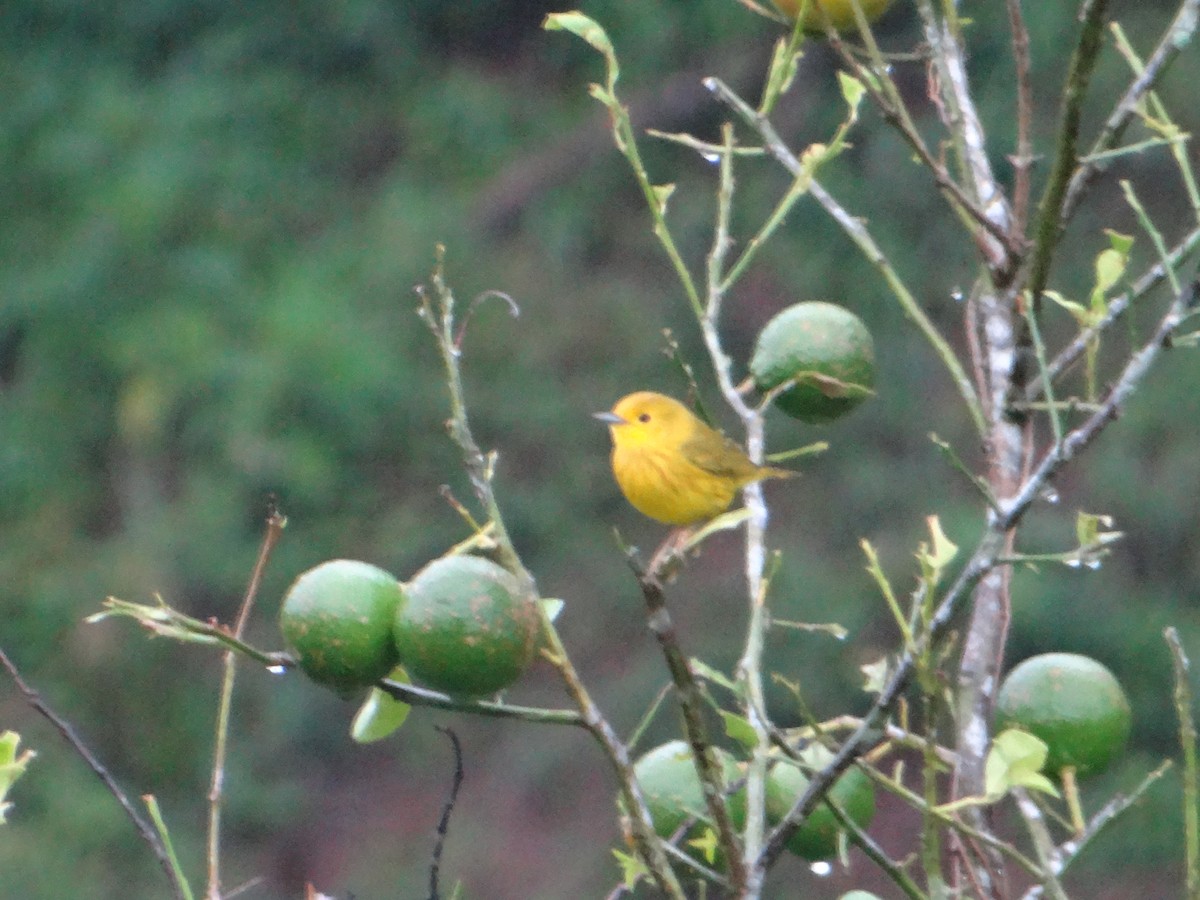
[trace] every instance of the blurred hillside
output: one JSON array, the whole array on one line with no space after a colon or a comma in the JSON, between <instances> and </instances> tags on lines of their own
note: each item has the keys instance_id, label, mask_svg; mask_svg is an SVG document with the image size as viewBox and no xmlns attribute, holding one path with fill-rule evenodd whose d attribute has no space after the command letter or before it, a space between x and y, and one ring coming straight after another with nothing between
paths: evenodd
<instances>
[{"instance_id":1,"label":"blurred hillside","mask_svg":"<svg viewBox=\"0 0 1200 900\"><path fill-rule=\"evenodd\" d=\"M439 487L470 497L453 446L442 433L447 398L435 347L413 310L439 241L448 245L448 276L461 300L501 289L521 307L514 321L500 303L481 306L465 338L464 369L477 437L500 453L498 488L516 541L545 595L567 600L560 628L579 669L618 728L629 731L667 677L611 529L648 548L663 532L625 505L608 475L608 437L587 416L635 387L684 392L660 332L670 327L703 374L703 356L685 300L651 233L641 198L585 85L601 76L599 61L581 42L540 31L548 2L281 2L8 0L0 12L0 509L0 644L108 763L132 795L157 794L197 887L200 882L219 655L147 639L123 622L82 625L107 594L146 602L156 593L195 616L232 619L254 560L270 496L290 521L268 571L250 640L276 648L278 599L298 572L332 556L369 560L404 578L467 534ZM467 897L524 900L604 896L619 874L606 847L618 844L610 778L584 734L417 711L395 739L362 749L346 734L355 705L303 681L245 668L239 681L230 769L226 887L261 877L246 898L297 898L307 880L342 898L424 897L435 829L453 769L446 743L431 725L453 725L464 742L466 775L442 865L444 883L461 877ZM864 571L858 540L869 537L902 589L928 514L939 513L952 540L969 545L982 523L979 499L927 439L932 430L976 462L970 426L941 367L854 248L815 205L803 203L729 301L724 333L740 372L759 326L796 299L831 299L857 311L877 335L880 395L845 421L820 429L772 419L774 450L828 439L831 452L803 464L806 478L767 489L783 566L774 584L779 618L842 622L848 641L792 631L772 634L771 666L800 683L819 716L862 710L859 668L895 645L890 619ZM1024 551L1069 548L1076 509L1112 514L1128 536L1098 573L1051 568L1016 575L1011 660L1053 648L1093 654L1118 673L1134 700L1137 753L1098 790L1128 785L1175 746L1169 662L1160 634L1171 623L1200 657L1197 357L1169 354L1130 409L1027 524ZM37 899L162 897L161 875L106 792L7 685L0 692L0 729L15 728L39 752L0 839L0 896ZM622 59L622 92L639 125L715 138L724 115L699 84L712 73L754 98L778 28L730 0L591 0L580 7L607 27ZM901 144L871 110L822 180L873 232L940 327L960 346L963 309L953 296L976 278L975 252ZM1068 297L1086 293L1105 227L1138 236L1132 272L1155 258L1115 183L1129 177L1167 235L1178 235L1188 212L1170 157L1160 150L1119 162L1081 215L1051 280ZM1152 880L1181 860L1175 783L1169 778L1080 861L1081 897L1159 896ZM687 651L728 668L744 624L737 536L714 539L673 588L671 606ZM1012 77L1003 4L969 3L972 67L1000 172L1013 145ZM700 266L709 241L714 171L693 152L647 140L644 151L656 179L678 183L671 213L688 263ZM813 44L776 121L793 147L828 139L843 114L832 54ZM1029 4L1039 154L1048 154L1073 23L1071 4ZM766 161L746 161L740 172L736 237L746 240L787 180ZM1185 130L1197 130L1200 58L1189 50L1175 66L1161 95ZM863 860L825 886L795 861L781 865L776 897L832 897L867 870ZM1113 2L1136 47L1148 49L1171 5ZM1094 130L1129 75L1111 49L1100 66L1085 128ZM567 703L550 667L537 665L513 694L521 702ZM919 40L913 10L902 0L880 26L887 47L907 50ZM922 66L899 62L896 76L932 134ZM899 848L911 823L884 812L879 840ZM674 713L663 713L648 740L674 735ZM1049 339L1072 333L1064 315L1047 323ZM781 691L778 718L794 714Z\"/></svg>"}]
</instances>

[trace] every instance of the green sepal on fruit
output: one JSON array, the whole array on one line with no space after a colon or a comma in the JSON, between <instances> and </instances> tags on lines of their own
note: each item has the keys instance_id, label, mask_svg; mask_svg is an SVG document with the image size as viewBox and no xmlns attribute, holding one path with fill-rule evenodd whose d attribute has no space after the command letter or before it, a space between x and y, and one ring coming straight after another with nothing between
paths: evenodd
<instances>
[{"instance_id":1,"label":"green sepal on fruit","mask_svg":"<svg viewBox=\"0 0 1200 900\"><path fill-rule=\"evenodd\" d=\"M404 592L396 578L381 568L361 561L339 559L325 562L301 574L286 592L280 614L281 632L303 671L313 680L341 691L347 691L373 684L388 674L397 663L397 654L392 638L392 625L398 610L404 606Z\"/></svg>"},{"instance_id":2,"label":"green sepal on fruit","mask_svg":"<svg viewBox=\"0 0 1200 900\"><path fill-rule=\"evenodd\" d=\"M656 835L668 840L690 819L697 821L678 842L679 848L706 865L723 869L724 861L717 855L706 854L691 842L704 844L712 828L709 811L695 766L690 746L682 740L673 740L647 751L634 763L634 772L644 797ZM740 777L739 767L731 754L719 748L713 748L723 770L723 780L728 786ZM745 793L743 789L727 799L731 821L739 828L745 819Z\"/></svg>"},{"instance_id":3,"label":"green sepal on fruit","mask_svg":"<svg viewBox=\"0 0 1200 900\"><path fill-rule=\"evenodd\" d=\"M1029 658L1012 669L1006 677L997 696L995 731L1000 732L1007 728L1018 728L1033 734L1047 745L1048 755L1043 771L1056 776L1068 765L1081 777L1101 772L1123 753L1131 730L1132 718L1129 702L1116 677L1104 665L1086 656L1068 653L1048 653Z\"/></svg>"},{"instance_id":4,"label":"green sepal on fruit","mask_svg":"<svg viewBox=\"0 0 1200 900\"><path fill-rule=\"evenodd\" d=\"M784 15L794 20L804 7L802 27L807 32L820 33L831 27L837 31L857 31L857 21L851 0L806 0L775 0L771 1ZM860 7L868 22L873 23L884 13L891 4L891 0L859 0Z\"/></svg>"},{"instance_id":5,"label":"green sepal on fruit","mask_svg":"<svg viewBox=\"0 0 1200 900\"><path fill-rule=\"evenodd\" d=\"M819 771L833 759L833 755L824 747L814 744L800 751L801 765L786 759L778 760L769 771L766 789L766 807L768 819L773 825L778 824L808 787L809 779L800 766L810 771ZM824 803L818 803L786 845L789 852L811 861L830 859L838 854L839 833L843 830L831 809ZM875 814L874 788L868 776L859 769L851 767L838 777L826 795L841 808L850 819L863 829L868 828Z\"/></svg>"},{"instance_id":6,"label":"green sepal on fruit","mask_svg":"<svg viewBox=\"0 0 1200 900\"><path fill-rule=\"evenodd\" d=\"M875 358L873 338L861 319L843 307L820 301L808 301L787 307L771 319L759 334L749 366L757 388L764 393L794 381L775 398L775 405L786 414L807 423L825 423L845 415L872 394L875 381Z\"/></svg>"},{"instance_id":7,"label":"green sepal on fruit","mask_svg":"<svg viewBox=\"0 0 1200 900\"><path fill-rule=\"evenodd\" d=\"M524 672L534 656L540 619L533 601L525 597L514 575L495 563L479 556L457 555L436 559L424 568L406 585L407 601L394 619L395 648L411 677L429 687L455 696L474 697L489 696L509 686Z\"/></svg>"}]
</instances>

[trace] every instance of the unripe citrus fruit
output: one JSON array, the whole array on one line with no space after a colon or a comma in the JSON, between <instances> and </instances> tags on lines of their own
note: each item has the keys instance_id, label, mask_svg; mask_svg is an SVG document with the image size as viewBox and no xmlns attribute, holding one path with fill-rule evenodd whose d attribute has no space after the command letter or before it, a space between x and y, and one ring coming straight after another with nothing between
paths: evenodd
<instances>
[{"instance_id":1,"label":"unripe citrus fruit","mask_svg":"<svg viewBox=\"0 0 1200 900\"><path fill-rule=\"evenodd\" d=\"M857 30L857 22L851 0L809 0L802 23L804 30L811 32L822 32L826 30L825 19L821 13L822 8L836 31ZM877 20L890 5L891 0L859 0L859 4L869 23ZM776 7L789 18L795 19L805 0L773 0Z\"/></svg>"},{"instance_id":2,"label":"unripe citrus fruit","mask_svg":"<svg viewBox=\"0 0 1200 900\"><path fill-rule=\"evenodd\" d=\"M795 384L776 397L776 405L786 414L809 423L827 422L846 414L871 395L875 377L874 342L864 323L850 311L831 303L811 301L791 305L771 319L759 334L749 367L758 389L765 392L793 380Z\"/></svg>"},{"instance_id":3,"label":"unripe citrus fruit","mask_svg":"<svg viewBox=\"0 0 1200 900\"><path fill-rule=\"evenodd\" d=\"M1131 729L1131 710L1126 695L1114 675L1102 664L1088 657L1067 653L1047 653L1027 659L1012 669L1003 682L997 699L996 732L1011 727L1023 728L1047 744L1049 752L1044 771L1054 775L1067 766L1074 766L1079 777L1101 771L1123 752Z\"/></svg>"},{"instance_id":4,"label":"unripe citrus fruit","mask_svg":"<svg viewBox=\"0 0 1200 900\"><path fill-rule=\"evenodd\" d=\"M280 627L285 640L292 649L302 670L314 680L340 690L347 690L372 684L387 675L398 661L391 631L396 612L404 606L404 593L398 581L386 571L364 562L340 559L325 562L301 574L290 587L284 599L280 615Z\"/></svg>"},{"instance_id":5,"label":"unripe citrus fruit","mask_svg":"<svg viewBox=\"0 0 1200 900\"><path fill-rule=\"evenodd\" d=\"M700 837L709 826L710 816L700 780L696 771L690 746L682 740L673 740L648 751L634 764L634 771L650 813L655 832L661 837L670 838L688 819L697 819L696 823L678 843L680 849L699 858L697 849L688 845L690 840ZM715 752L723 769L724 782L729 785L739 777L738 766L731 755L717 747ZM730 814L736 826L745 816L744 790L727 799ZM700 860L722 868L723 860Z\"/></svg>"},{"instance_id":6,"label":"unripe citrus fruit","mask_svg":"<svg viewBox=\"0 0 1200 900\"><path fill-rule=\"evenodd\" d=\"M422 569L406 587L408 602L398 611L394 631L395 645L408 672L418 681L449 694L471 697L490 695L512 684L530 663L534 652L539 622L534 602L524 597L515 577L499 565L479 556L458 555L439 558Z\"/></svg>"},{"instance_id":7,"label":"unripe citrus fruit","mask_svg":"<svg viewBox=\"0 0 1200 900\"><path fill-rule=\"evenodd\" d=\"M837 854L838 834L842 829L832 811L823 803L819 803L787 843L788 851L812 861L828 859ZM836 780L827 795L863 830L869 826L875 811L874 789L869 777L857 768L850 767ZM767 782L766 804L768 819L774 824L780 822L809 785L809 778L796 764L781 759L771 768ZM830 762L834 756L825 748L814 744L799 753L804 765L812 770L819 770Z\"/></svg>"}]
</instances>

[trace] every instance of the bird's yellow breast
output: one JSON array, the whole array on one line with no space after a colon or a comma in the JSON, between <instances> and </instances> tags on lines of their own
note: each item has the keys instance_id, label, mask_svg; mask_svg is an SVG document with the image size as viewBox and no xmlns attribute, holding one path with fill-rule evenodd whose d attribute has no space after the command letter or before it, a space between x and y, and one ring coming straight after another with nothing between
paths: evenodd
<instances>
[{"instance_id":1,"label":"bird's yellow breast","mask_svg":"<svg viewBox=\"0 0 1200 900\"><path fill-rule=\"evenodd\" d=\"M688 525L714 517L729 507L738 486L728 479L718 478L690 463L680 453L660 453L649 447L618 447L614 449L612 461L615 479L626 498L638 511L651 518L669 525Z\"/></svg>"}]
</instances>

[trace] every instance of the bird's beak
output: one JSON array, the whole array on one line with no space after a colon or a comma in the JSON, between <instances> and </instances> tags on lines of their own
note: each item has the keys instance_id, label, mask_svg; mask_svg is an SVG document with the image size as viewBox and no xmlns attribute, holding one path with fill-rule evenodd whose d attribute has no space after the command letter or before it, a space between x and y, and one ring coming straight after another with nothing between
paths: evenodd
<instances>
[{"instance_id":1,"label":"bird's beak","mask_svg":"<svg viewBox=\"0 0 1200 900\"><path fill-rule=\"evenodd\" d=\"M627 424L627 421L623 418L610 411L593 413L593 418L607 425L611 426Z\"/></svg>"}]
</instances>

